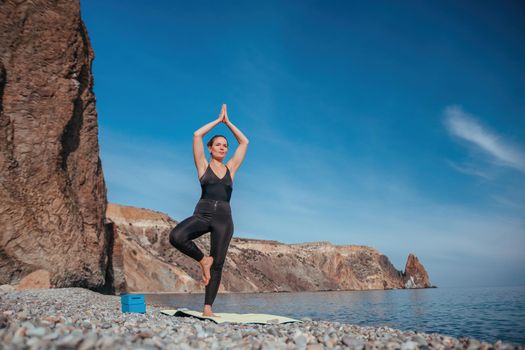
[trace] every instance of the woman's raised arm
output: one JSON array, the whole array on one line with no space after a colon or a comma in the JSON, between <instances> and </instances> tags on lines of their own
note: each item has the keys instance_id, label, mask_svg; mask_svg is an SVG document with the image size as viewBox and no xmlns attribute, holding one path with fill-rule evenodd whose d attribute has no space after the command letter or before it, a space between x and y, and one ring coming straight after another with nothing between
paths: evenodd
<instances>
[{"instance_id":1,"label":"woman's raised arm","mask_svg":"<svg viewBox=\"0 0 525 350\"><path fill-rule=\"evenodd\" d=\"M199 177L205 172L207 166L206 159L204 155L204 145L202 139L202 137L208 133L211 129L222 121L225 109L225 105L223 105L219 117L215 120L206 124L194 132L193 137L193 152L195 164L197 168Z\"/></svg>"},{"instance_id":2,"label":"woman's raised arm","mask_svg":"<svg viewBox=\"0 0 525 350\"><path fill-rule=\"evenodd\" d=\"M223 105L224 111L224 122L229 128L232 132L239 143L239 145L236 150L233 156L227 164L231 172L235 173L242 163L244 159L247 149L249 142L248 138L229 120L226 109L226 105Z\"/></svg>"}]
</instances>

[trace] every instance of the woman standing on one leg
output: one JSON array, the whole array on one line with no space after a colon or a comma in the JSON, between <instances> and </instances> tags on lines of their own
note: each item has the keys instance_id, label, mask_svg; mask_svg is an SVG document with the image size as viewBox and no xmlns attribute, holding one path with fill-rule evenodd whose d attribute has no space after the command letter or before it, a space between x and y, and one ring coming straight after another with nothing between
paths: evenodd
<instances>
[{"instance_id":1,"label":"woman standing on one leg","mask_svg":"<svg viewBox=\"0 0 525 350\"><path fill-rule=\"evenodd\" d=\"M194 132L193 141L193 151L195 163L202 189L202 193L192 216L180 222L170 233L169 237L170 243L182 252L199 262L203 273L203 281L205 285L205 302L203 316L215 316L211 308L219 288L223 266L228 248L234 229L231 213L230 200L234 176L243 161L249 141L239 129L232 124L227 115L226 105L223 104L218 118ZM225 123L233 133L239 144L232 158L224 166L223 161L228 150L228 143L225 137L221 135L214 135L207 144L211 157L209 164L205 157L202 137L220 122ZM206 257L192 240L199 237L210 231L210 256Z\"/></svg>"}]
</instances>

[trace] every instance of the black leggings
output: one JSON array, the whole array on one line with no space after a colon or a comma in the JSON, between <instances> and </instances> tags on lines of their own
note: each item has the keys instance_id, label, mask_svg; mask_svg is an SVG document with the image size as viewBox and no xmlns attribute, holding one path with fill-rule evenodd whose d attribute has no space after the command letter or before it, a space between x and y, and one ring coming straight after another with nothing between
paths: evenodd
<instances>
[{"instance_id":1,"label":"black leggings","mask_svg":"<svg viewBox=\"0 0 525 350\"><path fill-rule=\"evenodd\" d=\"M210 271L211 277L208 284L205 289L205 304L212 305L218 291L222 273L223 266L228 248L233 234L234 228L231 212L230 202L206 199L200 199L195 208L193 215L178 223L169 235L169 240L171 244L183 253L198 261L202 260L204 256L202 252L192 240L197 238L210 231L210 254L214 259Z\"/></svg>"}]
</instances>

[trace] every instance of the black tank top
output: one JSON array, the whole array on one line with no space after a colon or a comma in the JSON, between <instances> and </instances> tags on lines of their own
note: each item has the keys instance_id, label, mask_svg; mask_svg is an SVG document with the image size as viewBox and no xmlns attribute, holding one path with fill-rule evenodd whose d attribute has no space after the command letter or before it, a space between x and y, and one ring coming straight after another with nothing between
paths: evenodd
<instances>
[{"instance_id":1,"label":"black tank top","mask_svg":"<svg viewBox=\"0 0 525 350\"><path fill-rule=\"evenodd\" d=\"M231 197L232 189L232 181L229 169L226 165L227 171L222 179L217 176L211 168L209 164L203 176L199 179L200 181L202 190L201 199L208 199L219 200L229 202Z\"/></svg>"}]
</instances>

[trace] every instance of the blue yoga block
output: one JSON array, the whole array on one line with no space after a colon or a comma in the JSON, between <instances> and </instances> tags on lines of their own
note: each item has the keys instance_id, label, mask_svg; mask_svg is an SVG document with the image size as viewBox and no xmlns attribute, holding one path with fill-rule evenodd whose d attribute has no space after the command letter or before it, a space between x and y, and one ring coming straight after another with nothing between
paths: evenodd
<instances>
[{"instance_id":1,"label":"blue yoga block","mask_svg":"<svg viewBox=\"0 0 525 350\"><path fill-rule=\"evenodd\" d=\"M122 312L131 312L146 313L146 306L143 294L122 294L121 297L121 308Z\"/></svg>"},{"instance_id":2,"label":"blue yoga block","mask_svg":"<svg viewBox=\"0 0 525 350\"><path fill-rule=\"evenodd\" d=\"M121 297L121 301L122 303L131 304L144 304L145 302L144 295L142 294L122 294Z\"/></svg>"},{"instance_id":3,"label":"blue yoga block","mask_svg":"<svg viewBox=\"0 0 525 350\"><path fill-rule=\"evenodd\" d=\"M146 305L144 304L122 304L121 311L124 312L146 313Z\"/></svg>"}]
</instances>

